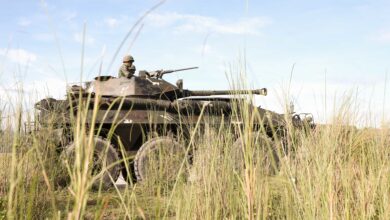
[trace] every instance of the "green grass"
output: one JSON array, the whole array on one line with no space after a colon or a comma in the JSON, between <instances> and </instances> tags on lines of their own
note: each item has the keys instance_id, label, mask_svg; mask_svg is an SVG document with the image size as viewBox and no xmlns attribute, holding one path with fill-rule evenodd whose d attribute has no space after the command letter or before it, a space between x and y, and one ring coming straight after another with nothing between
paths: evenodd
<instances>
[{"instance_id":1,"label":"green grass","mask_svg":"<svg viewBox=\"0 0 390 220\"><path fill-rule=\"evenodd\" d=\"M186 147L196 149L193 153L193 162L190 168L183 166L182 172L186 173L188 179L178 178L172 183L157 181L132 184L124 188L113 188L106 191L91 189L92 176L90 166L92 158L93 146L89 140L90 136L83 123L83 111L75 120L75 138L88 144L77 152L76 166L72 169L64 168L55 151L55 144L51 134L52 129L27 133L10 125L1 134L2 146L10 146L11 153L0 154L0 218L19 219L85 219L267 219L388 219L390 203L390 133L387 128L377 129L355 129L344 125L356 123L351 120L335 119L331 125L318 127L310 132L297 131L288 125L289 135L287 139L290 150L287 155L279 148L278 153L280 161L277 171L272 163L262 160L268 156L264 152L255 150L252 114L244 110L247 106L239 104L244 111L241 116L246 125L235 134L226 124L221 124L195 127L191 131L191 139ZM232 158L236 149L235 141L239 137L243 138L244 157L242 167L237 170L237 164ZM66 188L56 187L56 179L63 174L71 176L72 183Z\"/></svg>"},{"instance_id":2,"label":"green grass","mask_svg":"<svg viewBox=\"0 0 390 220\"><path fill-rule=\"evenodd\" d=\"M22 123L24 101L0 106L0 109L13 109L13 116L1 118L0 147L6 148L9 153L0 153L0 219L390 219L390 132L388 128L374 129L354 129L344 126L360 123L357 118L370 118L369 115L358 115L352 105L354 101L347 98L340 106L325 106L331 109L339 109L334 112L334 120L329 126L318 126L315 130L308 132L296 131L290 124L286 125L289 132L286 140L289 149L288 154L283 153L279 144L277 153L280 159L277 170L271 160L263 160L270 156L266 152L257 150L254 142L253 121L256 117L251 114L246 104L239 103L238 108L242 110L242 115L232 115L235 121L239 116L244 122L245 126L233 133L224 123L200 127L196 126L190 130L191 140L186 142L186 150L193 150L193 164L187 168L184 159L180 170L189 178L178 178L173 182L151 180L140 183L130 184L124 188L114 187L108 190L93 190L91 184L94 178L91 171L94 146L92 134L85 125L87 111L81 108L78 115L72 119L74 139L82 147L77 148L75 162L66 166L59 158L55 148L57 141L53 137L54 128L49 127L38 131L24 132ZM111 62L110 67L124 43L142 20L165 1L160 1L138 19L121 43ZM242 65L234 69L229 72L240 73L237 79L230 81L230 88L248 88L241 83L246 66ZM237 153L236 139L241 137L243 144L241 149L244 153L241 165L231 158ZM58 179L66 176L71 178L71 183L65 188L57 186ZM84 46L83 42L81 64L81 79L83 74ZM55 35L59 52L62 60L61 48ZM289 105L287 98L283 104ZM288 99L290 90L285 94ZM84 36L87 29L84 25Z\"/></svg>"}]
</instances>

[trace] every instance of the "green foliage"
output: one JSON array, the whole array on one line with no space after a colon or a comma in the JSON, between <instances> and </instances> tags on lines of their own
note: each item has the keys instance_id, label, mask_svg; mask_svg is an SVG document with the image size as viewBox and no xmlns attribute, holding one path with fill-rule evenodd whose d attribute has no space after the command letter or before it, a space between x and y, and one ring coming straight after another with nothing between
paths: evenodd
<instances>
[{"instance_id":1,"label":"green foliage","mask_svg":"<svg viewBox=\"0 0 390 220\"><path fill-rule=\"evenodd\" d=\"M319 126L313 131L300 131L287 126L288 134L283 143L288 143L289 153L284 152L281 144L274 140L278 160L276 172L274 165L265 159L264 151L253 150L264 146L259 146L254 137L258 132L253 132L253 115L245 113L242 117L246 125L238 131L233 131L230 125L222 123L208 123L190 128L190 140L179 139L191 157L191 167L184 160L180 175L169 182L153 178L140 183L132 183L120 189L116 186L108 190L92 190L91 185L94 178L90 170L93 150L93 146L87 144L77 152L79 159L77 168L68 170L59 156L58 142L53 136L54 128L29 133L17 132L9 132L10 135L2 137L2 144L12 146L12 153L1 155L0 166L0 219L10 218L19 219L80 219L85 218L110 219L158 219L163 218L190 219L363 219L386 219L390 214L389 208L390 184L390 147L390 134L388 129L361 129L345 126L345 121L334 121L333 125ZM74 136L84 143L88 141L88 130L81 120L75 118ZM71 182L66 188L58 187L58 182L62 177ZM235 157L236 152L243 152L242 157ZM243 140L241 145L237 145L238 137ZM164 156L165 164L169 158Z\"/></svg>"},{"instance_id":2,"label":"green foliage","mask_svg":"<svg viewBox=\"0 0 390 220\"><path fill-rule=\"evenodd\" d=\"M2 220L6 218L7 209L6 206L5 201L3 197L0 197L0 220Z\"/></svg>"}]
</instances>

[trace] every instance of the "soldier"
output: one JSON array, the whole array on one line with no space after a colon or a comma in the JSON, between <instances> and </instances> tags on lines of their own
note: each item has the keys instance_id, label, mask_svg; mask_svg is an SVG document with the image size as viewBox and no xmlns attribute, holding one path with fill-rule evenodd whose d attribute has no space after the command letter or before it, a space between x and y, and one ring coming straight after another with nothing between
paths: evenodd
<instances>
[{"instance_id":1,"label":"soldier","mask_svg":"<svg viewBox=\"0 0 390 220\"><path fill-rule=\"evenodd\" d=\"M125 77L130 78L134 75L136 67L133 65L134 59L131 55L125 55L123 59L123 63L120 68L118 72L118 77Z\"/></svg>"},{"instance_id":2,"label":"soldier","mask_svg":"<svg viewBox=\"0 0 390 220\"><path fill-rule=\"evenodd\" d=\"M136 69L135 65L131 65L130 69L129 70L132 77L135 73L136 71ZM129 78L130 78L130 77L129 76Z\"/></svg>"}]
</instances>

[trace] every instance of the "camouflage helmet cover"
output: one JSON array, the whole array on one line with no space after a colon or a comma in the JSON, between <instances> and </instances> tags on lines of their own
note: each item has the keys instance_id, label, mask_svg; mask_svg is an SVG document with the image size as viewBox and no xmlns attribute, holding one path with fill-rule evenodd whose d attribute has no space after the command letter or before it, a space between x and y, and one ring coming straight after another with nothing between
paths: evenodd
<instances>
[{"instance_id":1,"label":"camouflage helmet cover","mask_svg":"<svg viewBox=\"0 0 390 220\"><path fill-rule=\"evenodd\" d=\"M123 57L123 63L132 62L134 62L134 58L130 55L127 55Z\"/></svg>"}]
</instances>

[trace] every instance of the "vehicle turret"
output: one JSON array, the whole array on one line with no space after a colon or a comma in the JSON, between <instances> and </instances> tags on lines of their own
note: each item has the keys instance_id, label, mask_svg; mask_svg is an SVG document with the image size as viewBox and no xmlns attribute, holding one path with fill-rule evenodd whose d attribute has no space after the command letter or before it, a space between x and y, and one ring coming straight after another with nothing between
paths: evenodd
<instances>
[{"instance_id":1,"label":"vehicle turret","mask_svg":"<svg viewBox=\"0 0 390 220\"><path fill-rule=\"evenodd\" d=\"M267 90L266 88L254 90L191 90L183 89L183 81L179 79L175 86L161 78L165 74L187 70L195 69L198 67L190 67L192 68L187 68L172 70L160 70L148 72L149 71L140 71L139 76L134 76L130 78L122 77L117 78L112 76L99 76L94 78L94 81L88 82L83 86L73 85L69 87L68 92L74 96L82 96L95 95L103 97L115 97L138 98L159 99L172 101L181 98L193 96L233 95L246 94L263 95L267 95Z\"/></svg>"}]
</instances>

